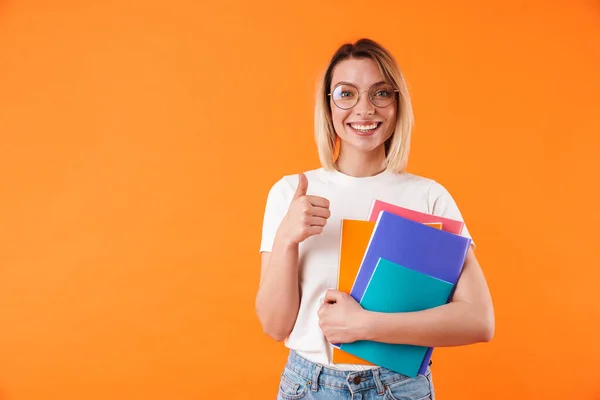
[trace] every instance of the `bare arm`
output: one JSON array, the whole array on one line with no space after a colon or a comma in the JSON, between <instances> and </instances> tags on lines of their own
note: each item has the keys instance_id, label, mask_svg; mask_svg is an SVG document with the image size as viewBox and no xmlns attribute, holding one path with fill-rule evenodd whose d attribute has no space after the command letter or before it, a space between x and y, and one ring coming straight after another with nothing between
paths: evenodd
<instances>
[{"instance_id":1,"label":"bare arm","mask_svg":"<svg viewBox=\"0 0 600 400\"><path fill-rule=\"evenodd\" d=\"M263 252L261 256L261 278L256 300L256 310L264 331L269 336L278 341L284 340L292 330L296 320L299 308L298 265L298 245L276 239L272 252Z\"/></svg>"},{"instance_id":2,"label":"bare arm","mask_svg":"<svg viewBox=\"0 0 600 400\"><path fill-rule=\"evenodd\" d=\"M364 314L364 325L363 339L389 343L399 343L433 347L456 346L489 341L493 338L495 328L493 307L491 298L483 272L472 250L469 250L462 273L451 302L442 306L418 312L389 314L370 312Z\"/></svg>"},{"instance_id":3,"label":"bare arm","mask_svg":"<svg viewBox=\"0 0 600 400\"><path fill-rule=\"evenodd\" d=\"M328 200L315 196L306 196L308 183L307 178L301 173L298 186L288 211L276 233L271 252L263 252L261 256L261 276L255 304L257 314L265 333L277 341L282 341L290 334L295 324L300 304L300 293L298 279L298 262L299 244L307 238L321 233L330 215Z\"/></svg>"}]
</instances>

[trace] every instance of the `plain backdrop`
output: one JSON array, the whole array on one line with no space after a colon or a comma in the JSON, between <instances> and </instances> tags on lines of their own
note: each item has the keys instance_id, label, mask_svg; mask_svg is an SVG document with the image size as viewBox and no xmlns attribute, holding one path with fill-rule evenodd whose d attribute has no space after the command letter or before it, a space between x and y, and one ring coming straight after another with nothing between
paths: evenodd
<instances>
[{"instance_id":1,"label":"plain backdrop","mask_svg":"<svg viewBox=\"0 0 600 400\"><path fill-rule=\"evenodd\" d=\"M476 253L488 280L496 311L496 335L491 343L434 350L432 367L438 399L600 399L599 345L598 174L600 91L600 4L597 0L529 1L305 1L301 2L233 1L0 1L0 400L189 399L274 399L288 350L264 335L253 310L259 276L261 224L268 190L281 176L319 167L312 131L314 94L317 78L338 45L367 36L389 48L400 64L409 83L416 120L408 171L437 180L453 194L478 246Z\"/></svg>"}]
</instances>

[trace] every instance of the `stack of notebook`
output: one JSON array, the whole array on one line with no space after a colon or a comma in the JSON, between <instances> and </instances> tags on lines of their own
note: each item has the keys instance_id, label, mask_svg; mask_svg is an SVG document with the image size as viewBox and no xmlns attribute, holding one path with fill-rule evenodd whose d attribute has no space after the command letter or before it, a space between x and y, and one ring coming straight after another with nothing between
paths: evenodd
<instances>
[{"instance_id":1,"label":"stack of notebook","mask_svg":"<svg viewBox=\"0 0 600 400\"><path fill-rule=\"evenodd\" d=\"M338 280L338 290L347 292L366 310L391 313L419 311L443 305L449 301L461 272L471 241L460 235L464 226L463 222L419 212L376 200L371 208L368 221L356 220L341 220L340 269ZM334 344L333 363L378 365L412 377L425 373L433 349L428 347L367 341L357 341L352 343Z\"/></svg>"}]
</instances>

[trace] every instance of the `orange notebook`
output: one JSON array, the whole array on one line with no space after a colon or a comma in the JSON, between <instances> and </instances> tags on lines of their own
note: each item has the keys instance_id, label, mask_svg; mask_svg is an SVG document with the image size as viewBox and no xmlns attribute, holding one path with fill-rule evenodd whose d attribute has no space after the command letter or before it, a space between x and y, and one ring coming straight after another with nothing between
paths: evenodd
<instances>
[{"instance_id":1,"label":"orange notebook","mask_svg":"<svg viewBox=\"0 0 600 400\"><path fill-rule=\"evenodd\" d=\"M357 274L358 272L375 226L375 221L367 221L342 219L341 223L340 256L338 278L338 290L345 292L350 294ZM333 362L337 364L352 364L373 365L372 363L357 357L340 349L334 345L333 350ZM425 223L437 229L442 229L442 223Z\"/></svg>"}]
</instances>

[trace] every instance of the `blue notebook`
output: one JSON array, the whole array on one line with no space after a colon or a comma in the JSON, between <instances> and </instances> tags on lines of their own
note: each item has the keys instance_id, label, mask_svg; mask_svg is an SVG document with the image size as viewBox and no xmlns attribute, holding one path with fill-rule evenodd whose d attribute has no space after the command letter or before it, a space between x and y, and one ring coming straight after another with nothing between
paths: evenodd
<instances>
[{"instance_id":1,"label":"blue notebook","mask_svg":"<svg viewBox=\"0 0 600 400\"><path fill-rule=\"evenodd\" d=\"M373 233L350 294L356 300L360 302L370 278L380 257L404 266L456 285L471 243L469 238L433 228L386 211L381 211L376 222ZM434 348L429 348L422 364L420 372L424 373Z\"/></svg>"},{"instance_id":2,"label":"blue notebook","mask_svg":"<svg viewBox=\"0 0 600 400\"><path fill-rule=\"evenodd\" d=\"M382 210L377 220L372 235L350 294L356 301L360 302L379 258L383 258L395 263L453 284L457 283L471 242L469 238L436 229Z\"/></svg>"},{"instance_id":3,"label":"blue notebook","mask_svg":"<svg viewBox=\"0 0 600 400\"><path fill-rule=\"evenodd\" d=\"M391 313L419 311L440 306L446 303L454 286L450 283L380 258L368 283L360 302L363 308L370 311ZM342 344L340 348L345 351L375 364L406 375L412 377L416 377L428 348L423 346L384 343L369 341L356 341Z\"/></svg>"}]
</instances>

